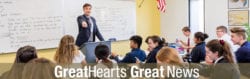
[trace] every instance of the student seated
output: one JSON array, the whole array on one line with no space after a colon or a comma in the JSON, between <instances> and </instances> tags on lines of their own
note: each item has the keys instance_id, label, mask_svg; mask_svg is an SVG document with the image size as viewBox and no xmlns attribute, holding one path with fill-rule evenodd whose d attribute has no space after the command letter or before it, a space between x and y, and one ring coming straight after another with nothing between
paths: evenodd
<instances>
[{"instance_id":1,"label":"student seated","mask_svg":"<svg viewBox=\"0 0 250 79\"><path fill-rule=\"evenodd\" d=\"M11 69L3 74L2 75L1 79L20 79L22 76L23 66L24 68L25 63L29 62L29 61L38 57L37 54L36 48L32 46L25 46L20 48L19 48L17 52L16 51L16 56L15 61Z\"/></svg>"},{"instance_id":2,"label":"student seated","mask_svg":"<svg viewBox=\"0 0 250 79\"><path fill-rule=\"evenodd\" d=\"M106 45L101 44L97 46L96 46L95 50L95 54L97 63L96 67L99 68L105 69L107 68L111 69L113 68L117 68L118 66L117 62L114 60L109 59L109 57L111 54L111 53L108 46ZM114 75L110 77L105 77L99 79L120 79L118 75L120 74L112 74ZM113 73L118 73L118 71L114 71Z\"/></svg>"},{"instance_id":3,"label":"student seated","mask_svg":"<svg viewBox=\"0 0 250 79\"><path fill-rule=\"evenodd\" d=\"M219 40L215 39L210 41L206 44L206 62L207 64L211 64L212 66L210 74L210 79L239 79L240 75L239 70L238 70L232 54L231 51L230 46L226 41L222 40Z\"/></svg>"},{"instance_id":4,"label":"student seated","mask_svg":"<svg viewBox=\"0 0 250 79\"><path fill-rule=\"evenodd\" d=\"M148 48L150 52L147 57L146 59L146 63L157 63L156 58L156 56L159 50L164 46L165 40L164 38L160 38L159 36L154 35L152 36L147 37L146 41L145 41L148 45L149 48Z\"/></svg>"},{"instance_id":5,"label":"student seated","mask_svg":"<svg viewBox=\"0 0 250 79\"><path fill-rule=\"evenodd\" d=\"M246 38L247 40L246 30L242 28L238 27L234 27L236 28L233 28L229 31L231 31L231 38L234 44L236 45L240 45L240 48L236 51L235 55L236 55L237 62L240 63L250 63L250 42L247 41Z\"/></svg>"},{"instance_id":6,"label":"student seated","mask_svg":"<svg viewBox=\"0 0 250 79\"><path fill-rule=\"evenodd\" d=\"M194 63L199 63L205 60L205 39L209 38L208 37L208 35L204 33L200 32L196 32L194 36L194 37L193 41L197 44L196 45L192 50L191 53L190 57L191 55L191 62Z\"/></svg>"},{"instance_id":7,"label":"student seated","mask_svg":"<svg viewBox=\"0 0 250 79\"><path fill-rule=\"evenodd\" d=\"M26 46L19 48L16 54L15 64L16 63L26 63L33 59L37 58L38 56L37 57L37 52L35 47L31 46L27 45L29 46Z\"/></svg>"},{"instance_id":8,"label":"student seated","mask_svg":"<svg viewBox=\"0 0 250 79\"><path fill-rule=\"evenodd\" d=\"M97 46L96 46L95 50L95 54L97 61L96 59L97 63L101 63L105 65L110 68L110 66L111 68L114 63L118 63L117 62L111 59L109 59L109 57L111 54L111 53L108 46L106 45L101 44Z\"/></svg>"},{"instance_id":9,"label":"student seated","mask_svg":"<svg viewBox=\"0 0 250 79\"><path fill-rule=\"evenodd\" d=\"M73 36L67 35L66 35L63 37L62 38L56 51L56 53L54 57L54 61L55 59L56 63L60 64L67 65L74 63L80 63L84 65L86 64L85 57L82 52L78 50L78 48L75 44L75 42Z\"/></svg>"},{"instance_id":10,"label":"student seated","mask_svg":"<svg viewBox=\"0 0 250 79\"><path fill-rule=\"evenodd\" d=\"M127 53L125 57L121 60L119 60L118 55L117 55L114 53L112 53L112 58L114 58L117 62L122 63L136 63L136 61L137 57L140 61L145 61L146 57L146 55L144 51L140 49L142 42L142 37L137 35L133 36L130 38L130 48L132 49L131 52Z\"/></svg>"},{"instance_id":11,"label":"student seated","mask_svg":"<svg viewBox=\"0 0 250 79\"><path fill-rule=\"evenodd\" d=\"M182 69L184 68L184 64L180 56L179 55L178 51L176 49L168 47L162 47L164 48L160 49L156 56L158 68L161 67L165 68L164 69L164 73L162 74L166 77L164 78L159 78L161 79L165 79L165 78L170 79L174 79L178 78L171 75L168 75L171 73L168 73L169 66L171 69L175 69L179 68L177 69ZM183 76L182 78L184 78ZM174 67L176 68L173 68Z\"/></svg>"},{"instance_id":12,"label":"student seated","mask_svg":"<svg viewBox=\"0 0 250 79\"><path fill-rule=\"evenodd\" d=\"M164 47L160 50L159 51L156 56L157 62L157 64L162 64L175 65L180 66L184 63L183 62L179 55L177 54L179 54L176 49L168 47Z\"/></svg>"},{"instance_id":13,"label":"student seated","mask_svg":"<svg viewBox=\"0 0 250 79\"><path fill-rule=\"evenodd\" d=\"M32 60L25 65L22 73L22 77L19 79L59 79L55 77L54 68L56 65L56 64L51 62L50 60L43 58L40 58Z\"/></svg>"},{"instance_id":14,"label":"student seated","mask_svg":"<svg viewBox=\"0 0 250 79\"><path fill-rule=\"evenodd\" d=\"M186 49L186 52L189 53L190 53L191 49L195 46L193 46L193 42L190 40L193 38L193 34L191 33L191 29L187 26L185 27L183 27L182 30L183 33L186 38L183 42L183 40L178 40L176 41L180 41L181 45L182 48Z\"/></svg>"},{"instance_id":15,"label":"student seated","mask_svg":"<svg viewBox=\"0 0 250 79\"><path fill-rule=\"evenodd\" d=\"M235 53L236 59L239 64L240 71L241 73L242 74L250 78L250 67L249 69L250 65L248 64L244 64L246 63L250 63L250 42L249 42L245 39L247 39L246 30L244 28L238 27L234 27L236 28L233 28L229 31L231 31L231 38L234 44L236 45L240 45L240 47Z\"/></svg>"},{"instance_id":16,"label":"student seated","mask_svg":"<svg viewBox=\"0 0 250 79\"><path fill-rule=\"evenodd\" d=\"M227 42L228 44L229 42L230 48L232 51L233 57L234 55L235 57L234 52L236 52L239 47L239 46L233 44L232 39L231 41L231 37L228 33L228 30L226 26L218 26L216 29L216 33L218 40L223 40Z\"/></svg>"}]
</instances>

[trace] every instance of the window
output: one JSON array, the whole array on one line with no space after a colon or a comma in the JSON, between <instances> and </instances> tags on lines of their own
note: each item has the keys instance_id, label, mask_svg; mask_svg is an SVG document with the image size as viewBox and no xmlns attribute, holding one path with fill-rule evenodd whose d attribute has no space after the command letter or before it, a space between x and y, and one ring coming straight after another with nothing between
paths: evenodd
<instances>
[{"instance_id":1,"label":"window","mask_svg":"<svg viewBox=\"0 0 250 79\"><path fill-rule=\"evenodd\" d=\"M190 22L189 20L190 27L193 33L200 31L200 32L204 32L205 27L204 26L204 0L189 0L190 4L189 2L189 14L190 12L189 16L190 14L189 18Z\"/></svg>"}]
</instances>

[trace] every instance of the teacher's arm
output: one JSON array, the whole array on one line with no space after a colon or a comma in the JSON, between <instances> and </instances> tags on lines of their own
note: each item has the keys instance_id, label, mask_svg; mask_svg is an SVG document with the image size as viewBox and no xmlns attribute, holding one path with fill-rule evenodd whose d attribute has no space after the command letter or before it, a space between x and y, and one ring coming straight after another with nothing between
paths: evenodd
<instances>
[{"instance_id":1,"label":"teacher's arm","mask_svg":"<svg viewBox=\"0 0 250 79\"><path fill-rule=\"evenodd\" d=\"M77 20L78 24L82 26L82 28L87 28L87 23L85 18L80 16L77 18Z\"/></svg>"}]
</instances>

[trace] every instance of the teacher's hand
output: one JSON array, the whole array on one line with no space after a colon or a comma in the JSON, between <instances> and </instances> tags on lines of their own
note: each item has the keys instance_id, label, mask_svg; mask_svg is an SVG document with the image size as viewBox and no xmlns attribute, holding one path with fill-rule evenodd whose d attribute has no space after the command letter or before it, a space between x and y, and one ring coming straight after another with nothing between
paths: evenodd
<instances>
[{"instance_id":1,"label":"teacher's hand","mask_svg":"<svg viewBox=\"0 0 250 79\"><path fill-rule=\"evenodd\" d=\"M87 24L84 20L82 23L82 27L85 28L87 28Z\"/></svg>"}]
</instances>

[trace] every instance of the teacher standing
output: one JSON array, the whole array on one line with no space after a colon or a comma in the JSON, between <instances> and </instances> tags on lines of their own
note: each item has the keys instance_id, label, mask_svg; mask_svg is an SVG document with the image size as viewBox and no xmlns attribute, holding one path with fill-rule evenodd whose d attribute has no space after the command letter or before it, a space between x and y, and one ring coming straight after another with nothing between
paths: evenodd
<instances>
[{"instance_id":1,"label":"teacher standing","mask_svg":"<svg viewBox=\"0 0 250 79\"><path fill-rule=\"evenodd\" d=\"M99 30L97 26L96 21L94 17L90 16L92 7L92 5L87 3L83 5L83 10L84 14L77 17L77 19L79 31L76 42L76 45L80 47L83 44L87 42L95 42L95 37L97 36L100 41L104 41L104 39Z\"/></svg>"}]
</instances>

